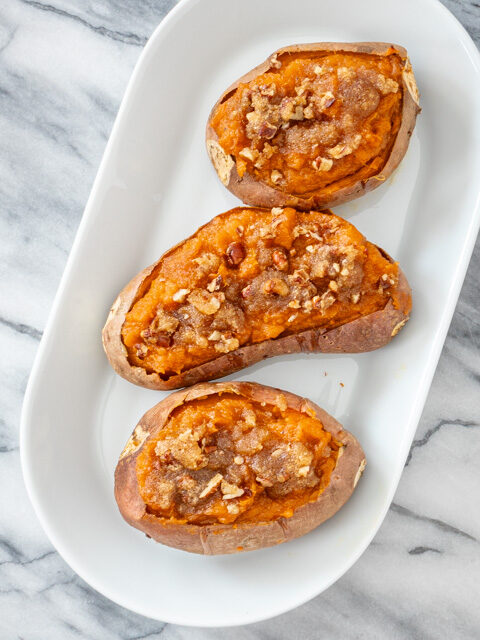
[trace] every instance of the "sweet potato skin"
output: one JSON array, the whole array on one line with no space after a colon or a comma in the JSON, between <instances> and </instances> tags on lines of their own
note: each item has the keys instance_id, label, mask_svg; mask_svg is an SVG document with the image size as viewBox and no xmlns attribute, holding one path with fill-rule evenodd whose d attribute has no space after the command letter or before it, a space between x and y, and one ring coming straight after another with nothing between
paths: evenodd
<instances>
[{"instance_id":1,"label":"sweet potato skin","mask_svg":"<svg viewBox=\"0 0 480 640\"><path fill-rule=\"evenodd\" d=\"M115 496L120 512L128 524L142 531L158 542L181 550L208 555L228 554L272 546L301 536L315 528L333 515L350 497L365 467L365 457L359 442L331 416L315 404L301 397L288 392L254 383L242 382L206 383L175 392L147 412L141 419L121 455L115 471ZM136 472L137 458L149 437L154 437L164 426L173 410L186 402L220 392L234 393L256 401L274 405L279 392L285 396L288 407L298 411L313 410L327 431L344 444L343 451L332 474L329 485L316 501L299 507L290 518L280 518L276 521L260 523L221 524L201 526L189 524L172 523L148 513L139 491Z\"/></svg>"},{"instance_id":2,"label":"sweet potato skin","mask_svg":"<svg viewBox=\"0 0 480 640\"><path fill-rule=\"evenodd\" d=\"M242 347L228 353L220 355L215 359L165 379L155 372L149 373L143 368L131 364L121 334L127 313L148 288L150 282L155 276L157 265L177 247L173 247L155 263L145 269L132 279L120 293L112 306L102 333L102 339L105 352L112 367L119 375L133 383L143 387L159 390L170 390L222 377L254 364L269 357L285 354L305 352L310 353L357 353L371 351L386 345L409 318L401 309L395 309L391 301L381 310L330 330L322 329L315 329ZM411 291L405 275L399 270L398 291L410 295ZM394 262L382 249L381 251L386 258Z\"/></svg>"},{"instance_id":3,"label":"sweet potato skin","mask_svg":"<svg viewBox=\"0 0 480 640\"><path fill-rule=\"evenodd\" d=\"M289 206L304 210L332 207L357 198L379 186L393 173L406 153L417 116L420 111L418 90L406 49L398 45L378 42L340 43L321 42L317 43L287 46L276 51L265 61L244 75L226 89L214 106L207 121L206 134L207 152L223 184L246 204L261 207L282 207ZM299 196L282 192L258 181L248 172L241 179L237 173L235 160L224 151L218 142L218 136L210 124L216 109L226 96L237 88L240 83L247 83L259 75L265 73L272 68L272 60L283 55L318 51L363 53L379 55L388 55L394 51L407 61L402 76L403 101L401 124L388 160L380 173L337 190L333 195L324 193L320 190L306 196Z\"/></svg>"}]
</instances>

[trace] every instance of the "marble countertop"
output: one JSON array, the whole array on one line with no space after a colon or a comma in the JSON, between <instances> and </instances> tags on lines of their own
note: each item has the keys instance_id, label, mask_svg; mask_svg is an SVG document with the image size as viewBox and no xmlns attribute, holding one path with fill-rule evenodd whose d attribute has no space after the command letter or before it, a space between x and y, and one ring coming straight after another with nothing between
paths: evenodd
<instances>
[{"instance_id":1,"label":"marble countertop","mask_svg":"<svg viewBox=\"0 0 480 640\"><path fill-rule=\"evenodd\" d=\"M1 406L0 429L0 637L5 640L136 639L223 639L226 631L178 627L143 618L110 602L77 577L52 547L37 520L24 490L19 463L18 428L22 399L35 353L85 204L129 76L150 33L175 2L171 0L136 2L129 0L5 0L0 9L0 162L1 224L0 335L2 354L0 369ZM463 639L480 638L480 476L478 472L480 412L480 242L478 240L420 424L394 502L374 541L355 566L332 587L306 605L273 620L228 631L228 638L314 638ZM444 0L480 46L480 4L471 0Z\"/></svg>"}]
</instances>

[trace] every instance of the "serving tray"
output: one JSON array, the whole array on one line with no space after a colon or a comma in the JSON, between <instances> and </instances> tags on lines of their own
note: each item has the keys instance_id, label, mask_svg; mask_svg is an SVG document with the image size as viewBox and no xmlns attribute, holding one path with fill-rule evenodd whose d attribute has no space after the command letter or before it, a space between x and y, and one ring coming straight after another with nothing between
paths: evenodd
<instances>
[{"instance_id":1,"label":"serving tray","mask_svg":"<svg viewBox=\"0 0 480 640\"><path fill-rule=\"evenodd\" d=\"M212 626L244 624L277 615L314 597L338 579L363 552L378 529L392 500L426 397L479 228L480 124L480 57L468 34L437 0L305 0L293 10L290 2L274 0L182 0L155 31L139 60L127 90L93 188L38 353L26 393L21 428L22 465L29 495L44 529L62 556L83 579L112 600L141 614L173 623ZM278 547L233 556L201 557L157 545L122 521L113 498L113 473L119 453L140 416L166 394L135 387L113 374L103 353L100 335L111 302L129 278L213 216L240 204L220 183L205 153L204 129L209 110L225 87L280 46L297 42L372 40L394 41L407 47L417 78L423 107L407 154L396 173L377 190L336 210L399 261L414 291L411 321L393 342L381 351L353 356L291 355L266 361L235 375L237 379L257 381L309 397L341 421L362 442L369 465L352 499L337 515L309 535Z\"/></svg>"}]
</instances>

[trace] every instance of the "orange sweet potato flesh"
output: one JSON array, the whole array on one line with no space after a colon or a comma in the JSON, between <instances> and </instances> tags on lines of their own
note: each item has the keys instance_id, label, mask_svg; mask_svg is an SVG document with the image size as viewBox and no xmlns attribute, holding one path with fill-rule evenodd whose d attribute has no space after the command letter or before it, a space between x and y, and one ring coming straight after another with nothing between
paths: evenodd
<instances>
[{"instance_id":1,"label":"orange sweet potato flesh","mask_svg":"<svg viewBox=\"0 0 480 640\"><path fill-rule=\"evenodd\" d=\"M384 56L345 52L306 53L287 58L280 69L272 69L242 84L216 108L210 122L222 148L236 158L237 172L241 179L247 170L259 181L290 194L304 195L321 189L325 197L332 191L377 174L387 162L401 122L402 102L401 79L404 64L399 54Z\"/></svg>"},{"instance_id":2,"label":"orange sweet potato flesh","mask_svg":"<svg viewBox=\"0 0 480 640\"><path fill-rule=\"evenodd\" d=\"M288 407L284 395L278 394L278 406L264 406L259 402L230 393L224 393L194 400L175 409L170 415L168 421L156 437L149 440L138 457L136 467L139 490L148 512L175 522L202 525L219 523L224 524L269 521L283 517L291 517L298 506L316 500L328 484L337 459L341 443L335 440L313 413L309 415Z\"/></svg>"},{"instance_id":3,"label":"orange sweet potato flesh","mask_svg":"<svg viewBox=\"0 0 480 640\"><path fill-rule=\"evenodd\" d=\"M150 278L125 315L120 334L131 366L154 372L164 379L182 373L242 347L297 334L310 329L330 330L381 310L388 304L408 318L411 302L409 287L399 287L399 267L349 223L328 212L301 212L290 208L269 210L238 208L217 217L164 256L155 266Z\"/></svg>"}]
</instances>

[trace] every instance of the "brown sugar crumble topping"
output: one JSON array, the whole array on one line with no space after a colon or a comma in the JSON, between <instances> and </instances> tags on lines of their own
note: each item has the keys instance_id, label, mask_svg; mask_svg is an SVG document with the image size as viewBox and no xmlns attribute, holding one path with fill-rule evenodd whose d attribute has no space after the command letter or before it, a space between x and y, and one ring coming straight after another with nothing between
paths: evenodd
<instances>
[{"instance_id":1,"label":"brown sugar crumble topping","mask_svg":"<svg viewBox=\"0 0 480 640\"><path fill-rule=\"evenodd\" d=\"M328 484L342 445L334 439L315 416L288 408L285 397L280 394L276 406L266 405L227 392L188 402L174 410L159 435L147 444L137 460L137 473L141 493L150 513L173 520L197 524L244 522L261 520L266 521L291 516L297 507L309 501L314 501Z\"/></svg>"},{"instance_id":2,"label":"brown sugar crumble topping","mask_svg":"<svg viewBox=\"0 0 480 640\"><path fill-rule=\"evenodd\" d=\"M402 88L401 75L406 63L398 54L383 56L371 54L340 52L307 52L296 54L286 54L275 59L271 69L229 93L213 114L211 125L223 150L234 158L240 178L248 171L258 180L290 194L303 195L342 180L347 184L376 174L382 169L388 157L400 125L402 104Z\"/></svg>"},{"instance_id":3,"label":"brown sugar crumble topping","mask_svg":"<svg viewBox=\"0 0 480 640\"><path fill-rule=\"evenodd\" d=\"M349 223L327 212L299 212L291 208L269 210L238 208L216 218L164 257L155 268L145 291L128 312L122 330L122 337L131 363L167 377L229 353L241 347L315 328L330 329L382 308L391 300L397 308L409 309L410 299L398 293L398 266L388 260ZM243 234L239 240L238 228Z\"/></svg>"}]
</instances>

